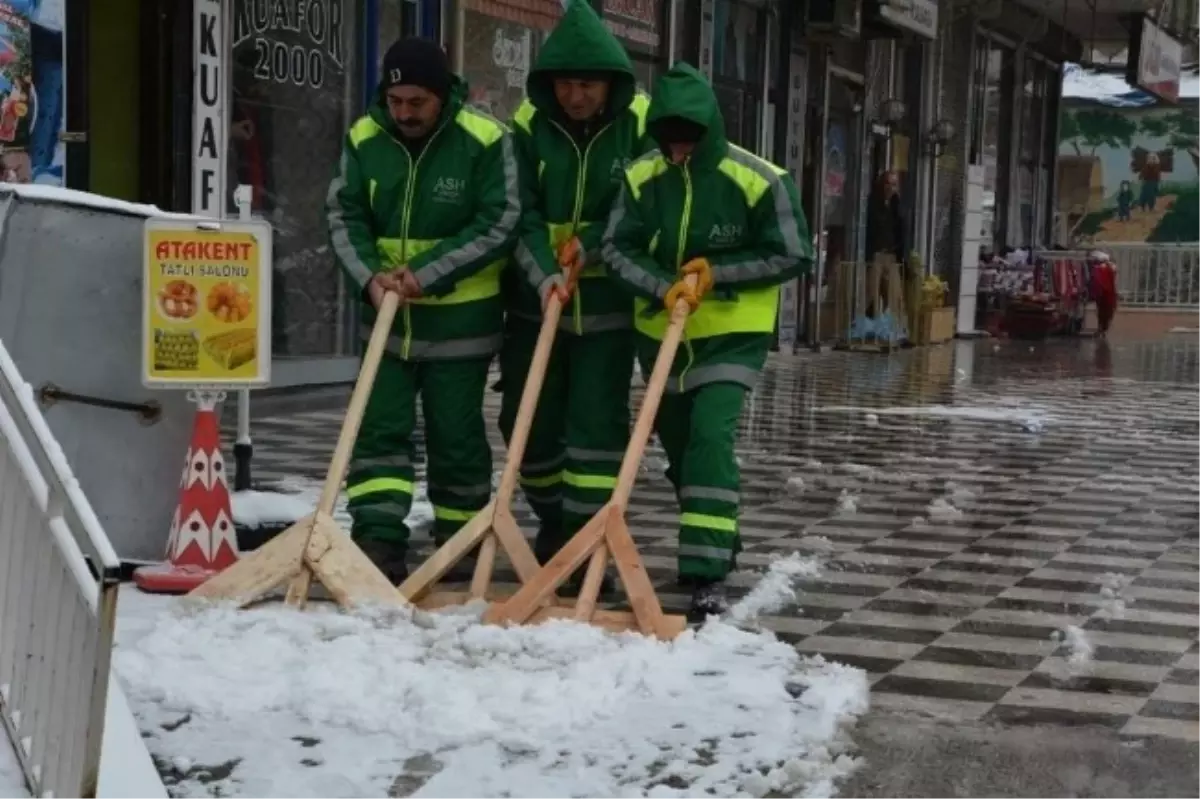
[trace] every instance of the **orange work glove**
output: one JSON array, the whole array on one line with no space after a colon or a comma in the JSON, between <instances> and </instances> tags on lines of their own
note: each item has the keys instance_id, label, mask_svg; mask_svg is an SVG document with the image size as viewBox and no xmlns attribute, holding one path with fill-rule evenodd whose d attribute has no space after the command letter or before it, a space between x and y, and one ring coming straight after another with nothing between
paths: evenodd
<instances>
[{"instance_id":1,"label":"orange work glove","mask_svg":"<svg viewBox=\"0 0 1200 799\"><path fill-rule=\"evenodd\" d=\"M690 275L697 275L696 293L698 298L703 298L713 286L714 282L710 262L704 258L695 258L682 265L680 272L685 278Z\"/></svg>"},{"instance_id":2,"label":"orange work glove","mask_svg":"<svg viewBox=\"0 0 1200 799\"><path fill-rule=\"evenodd\" d=\"M543 314L549 306L552 297L558 297L561 304L565 306L570 300L573 286L568 285L568 280L561 273L545 279L539 287Z\"/></svg>"}]
</instances>

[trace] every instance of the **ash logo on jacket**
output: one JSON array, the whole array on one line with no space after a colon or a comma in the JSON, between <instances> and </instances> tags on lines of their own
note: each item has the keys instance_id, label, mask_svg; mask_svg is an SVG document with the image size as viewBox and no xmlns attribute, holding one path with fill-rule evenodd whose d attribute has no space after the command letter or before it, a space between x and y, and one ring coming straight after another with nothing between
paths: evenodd
<instances>
[{"instance_id":1,"label":"ash logo on jacket","mask_svg":"<svg viewBox=\"0 0 1200 799\"><path fill-rule=\"evenodd\" d=\"M465 197L467 180L463 178L445 177L438 177L433 188L433 201L439 203L460 204Z\"/></svg>"},{"instance_id":2,"label":"ash logo on jacket","mask_svg":"<svg viewBox=\"0 0 1200 799\"><path fill-rule=\"evenodd\" d=\"M729 246L738 242L743 237L743 226L735 223L726 223L722 224L714 223L711 227L708 237L708 243L713 246Z\"/></svg>"}]
</instances>

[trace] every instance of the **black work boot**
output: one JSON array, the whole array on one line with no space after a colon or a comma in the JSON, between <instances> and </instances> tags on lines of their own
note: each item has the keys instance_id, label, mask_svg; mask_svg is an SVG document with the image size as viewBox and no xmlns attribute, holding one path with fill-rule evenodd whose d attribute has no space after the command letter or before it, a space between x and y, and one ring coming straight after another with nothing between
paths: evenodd
<instances>
[{"instance_id":1,"label":"black work boot","mask_svg":"<svg viewBox=\"0 0 1200 799\"><path fill-rule=\"evenodd\" d=\"M355 541L358 547L385 576L394 585L399 585L408 577L408 569L406 563L406 545L395 542L374 538L366 538Z\"/></svg>"},{"instance_id":2,"label":"black work boot","mask_svg":"<svg viewBox=\"0 0 1200 799\"><path fill-rule=\"evenodd\" d=\"M703 624L709 616L721 616L728 612L730 605L726 595L725 584L723 580L692 581L692 595L687 614L687 620L689 624Z\"/></svg>"}]
</instances>

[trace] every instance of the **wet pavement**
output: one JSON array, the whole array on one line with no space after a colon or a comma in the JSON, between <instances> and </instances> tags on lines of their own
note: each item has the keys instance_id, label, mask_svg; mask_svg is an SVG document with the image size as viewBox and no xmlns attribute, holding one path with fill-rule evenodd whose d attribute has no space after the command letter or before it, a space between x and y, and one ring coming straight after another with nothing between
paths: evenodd
<instances>
[{"instance_id":1,"label":"wet pavement","mask_svg":"<svg viewBox=\"0 0 1200 799\"><path fill-rule=\"evenodd\" d=\"M821 579L804 583L798 604L764 623L802 650L862 667L873 679L872 714L863 724L868 767L847 790L850 794L888 795L1195 795L1200 663L1197 542L1200 348L1193 336L1125 344L1079 339L1044 343L974 341L884 355L841 353L773 357L746 412L739 452L743 473L743 552L734 585L744 591L772 558L795 551L823 556L829 563ZM256 478L322 477L342 415L323 409L258 420L255 424ZM666 607L681 611L687 598L674 585L675 506L660 450L649 452L628 518ZM1065 774L1045 757L1045 779L1017 766L983 779L971 765L985 750L968 741L976 733L996 751L997 763L1081 736L1083 772ZM908 773L922 758L947 760L941 783ZM1140 757L1157 776L1154 788L1126 773ZM499 469L503 450L494 427L498 395L487 400ZM1159 761L1174 763L1171 773L1159 773Z\"/></svg>"}]
</instances>

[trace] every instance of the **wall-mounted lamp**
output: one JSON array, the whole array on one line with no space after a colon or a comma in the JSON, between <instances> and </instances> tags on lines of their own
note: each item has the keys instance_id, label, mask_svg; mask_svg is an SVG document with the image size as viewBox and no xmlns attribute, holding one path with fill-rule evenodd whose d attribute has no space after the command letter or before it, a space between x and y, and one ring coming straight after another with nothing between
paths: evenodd
<instances>
[{"instance_id":1,"label":"wall-mounted lamp","mask_svg":"<svg viewBox=\"0 0 1200 799\"><path fill-rule=\"evenodd\" d=\"M951 121L944 119L940 119L934 125L927 135L927 143L930 151L935 158L940 156L944 147L952 141L957 133L954 125Z\"/></svg>"},{"instance_id":2,"label":"wall-mounted lamp","mask_svg":"<svg viewBox=\"0 0 1200 799\"><path fill-rule=\"evenodd\" d=\"M884 101L880 106L876 123L872 126L875 133L885 137L890 137L894 128L905 119L907 110L903 101L896 98L891 98Z\"/></svg>"}]
</instances>

